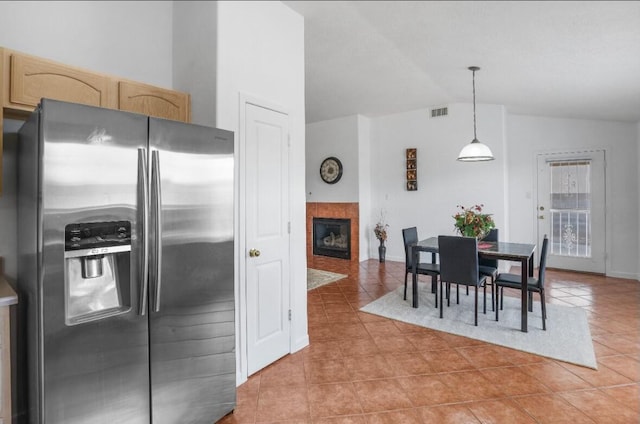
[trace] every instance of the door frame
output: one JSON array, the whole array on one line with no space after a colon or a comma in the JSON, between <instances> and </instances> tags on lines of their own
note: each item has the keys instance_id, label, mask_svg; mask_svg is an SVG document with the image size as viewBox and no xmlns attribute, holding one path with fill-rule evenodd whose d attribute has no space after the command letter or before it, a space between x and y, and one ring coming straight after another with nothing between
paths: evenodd
<instances>
[{"instance_id":1,"label":"door frame","mask_svg":"<svg viewBox=\"0 0 640 424\"><path fill-rule=\"evenodd\" d=\"M578 155L593 152L602 151L604 154L603 162L605 183L604 184L605 191L604 196L605 245L604 246L604 275L608 275L608 271L611 267L610 266L611 236L612 232L610 216L611 216L610 203L610 197L607 193L611 193L611 179L609 173L610 171L607 165L607 159L611 156L608 148L604 147L585 147L581 148L571 148L543 150L534 151L533 158L533 164L534 202L532 209L532 230L537 243L540 239L538 220L538 207L540 203L539 195L538 166L538 156L551 156L555 155L559 156L574 155ZM536 249L536 257L539 253L539 249ZM535 263L539 263L537 258Z\"/></svg>"},{"instance_id":2,"label":"door frame","mask_svg":"<svg viewBox=\"0 0 640 424\"><path fill-rule=\"evenodd\" d=\"M239 91L238 131L236 139L236 158L235 177L238 182L235 195L238 200L235 204L237 209L234 214L237 218L235 237L236 248L234 253L236 266L236 342L236 384L239 385L248 380L248 343L247 330L248 318L246 280L247 253L246 236L246 200L244 196L246 192L246 182L245 173L240 171L246 169L246 135L245 131L246 119L246 105L249 104L271 110L291 117L289 111L284 107L275 103ZM293 311L292 301L293 297L292 270L292 238L290 233L289 242L289 268L286 272L289 280L289 309ZM290 191L289 196L289 204L287 208L290 222L292 217L292 196ZM291 152L288 148L287 165L291 176ZM291 330L288 351L292 352L294 334ZM290 139L291 128L289 128L289 141Z\"/></svg>"}]
</instances>

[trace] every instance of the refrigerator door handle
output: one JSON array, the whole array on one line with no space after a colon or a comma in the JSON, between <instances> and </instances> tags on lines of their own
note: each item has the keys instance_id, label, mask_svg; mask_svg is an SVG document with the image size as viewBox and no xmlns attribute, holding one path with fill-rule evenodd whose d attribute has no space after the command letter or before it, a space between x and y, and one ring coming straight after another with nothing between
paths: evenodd
<instances>
[{"instance_id":1,"label":"refrigerator door handle","mask_svg":"<svg viewBox=\"0 0 640 424\"><path fill-rule=\"evenodd\" d=\"M153 217L155 228L155 240L154 253L155 287L155 294L152 307L154 312L160 312L160 303L162 276L162 245L161 241L162 221L161 213L162 209L161 194L161 180L160 175L159 152L157 149L152 152L152 193L154 197L153 202Z\"/></svg>"},{"instance_id":2,"label":"refrigerator door handle","mask_svg":"<svg viewBox=\"0 0 640 424\"><path fill-rule=\"evenodd\" d=\"M143 201L142 204L141 229L138 230L138 236L141 241L140 276L141 286L139 302L139 315L144 316L146 313L147 305L149 270L148 253L148 229L149 201L147 155L146 149L140 147L138 150L138 192Z\"/></svg>"}]
</instances>

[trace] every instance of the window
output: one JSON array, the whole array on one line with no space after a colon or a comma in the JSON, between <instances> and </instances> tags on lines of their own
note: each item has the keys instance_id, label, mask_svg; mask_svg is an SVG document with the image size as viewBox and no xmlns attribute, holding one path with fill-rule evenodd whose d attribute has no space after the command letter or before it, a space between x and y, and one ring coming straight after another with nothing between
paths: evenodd
<instances>
[{"instance_id":1,"label":"window","mask_svg":"<svg viewBox=\"0 0 640 424\"><path fill-rule=\"evenodd\" d=\"M576 160L574 161L554 161L549 163L550 169L550 213L551 223L550 254L562 256L585 257L591 257L591 160Z\"/></svg>"}]
</instances>

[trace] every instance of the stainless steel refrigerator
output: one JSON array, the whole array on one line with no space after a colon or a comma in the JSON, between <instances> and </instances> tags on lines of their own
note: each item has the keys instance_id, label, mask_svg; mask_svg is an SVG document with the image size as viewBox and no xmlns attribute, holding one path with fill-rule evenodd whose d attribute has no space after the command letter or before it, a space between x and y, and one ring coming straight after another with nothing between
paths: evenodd
<instances>
[{"instance_id":1,"label":"stainless steel refrigerator","mask_svg":"<svg viewBox=\"0 0 640 424\"><path fill-rule=\"evenodd\" d=\"M234 177L233 132L147 117L142 115L44 99L19 132L19 244L18 289L21 303L18 318L17 421L44 424L162 424L213 423L235 408L236 397L233 256L233 209Z\"/></svg>"}]
</instances>

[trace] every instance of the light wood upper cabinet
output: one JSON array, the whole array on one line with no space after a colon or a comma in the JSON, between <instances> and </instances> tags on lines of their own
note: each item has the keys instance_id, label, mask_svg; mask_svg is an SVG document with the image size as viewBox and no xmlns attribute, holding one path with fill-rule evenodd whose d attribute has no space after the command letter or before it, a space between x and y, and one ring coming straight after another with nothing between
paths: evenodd
<instances>
[{"instance_id":1,"label":"light wood upper cabinet","mask_svg":"<svg viewBox=\"0 0 640 424\"><path fill-rule=\"evenodd\" d=\"M163 118L180 121L190 122L190 96L186 93L160 88L153 86L135 82L125 81L118 82L118 109Z\"/></svg>"},{"instance_id":2,"label":"light wood upper cabinet","mask_svg":"<svg viewBox=\"0 0 640 424\"><path fill-rule=\"evenodd\" d=\"M101 107L117 109L186 122L190 122L190 94L159 87L91 71L6 49L0 47L0 70L2 81L0 88L0 97L5 114L18 114L33 111L42 98L47 98Z\"/></svg>"},{"instance_id":3,"label":"light wood upper cabinet","mask_svg":"<svg viewBox=\"0 0 640 424\"><path fill-rule=\"evenodd\" d=\"M110 89L111 79L106 76L59 64L51 61L17 53L10 53L10 72L9 97L8 106L22 108L26 106L30 111L36 107L42 98L47 98L102 107L114 107L114 101L110 101Z\"/></svg>"},{"instance_id":4,"label":"light wood upper cabinet","mask_svg":"<svg viewBox=\"0 0 640 424\"><path fill-rule=\"evenodd\" d=\"M186 122L191 121L190 94L128 80L71 66L0 47L0 101L4 117L23 119L39 104L42 98L46 98L127 111L168 119ZM0 196L2 193L2 122L0 118Z\"/></svg>"}]
</instances>

